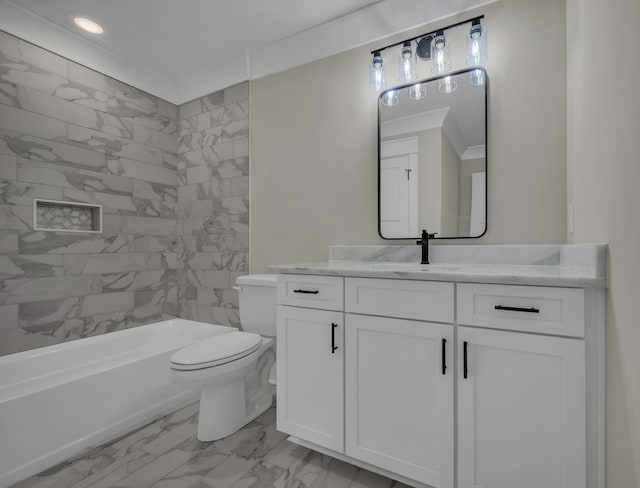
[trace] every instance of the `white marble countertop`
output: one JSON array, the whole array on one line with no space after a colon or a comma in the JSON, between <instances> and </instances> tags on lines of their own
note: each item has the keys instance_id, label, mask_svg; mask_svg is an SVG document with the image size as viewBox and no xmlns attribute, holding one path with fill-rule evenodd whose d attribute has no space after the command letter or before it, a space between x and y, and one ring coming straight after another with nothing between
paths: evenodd
<instances>
[{"instance_id":1,"label":"white marble countertop","mask_svg":"<svg viewBox=\"0 0 640 488\"><path fill-rule=\"evenodd\" d=\"M383 257L392 255L397 258L399 246L335 246L330 252L331 260L327 262L319 262L275 265L270 267L273 272L284 273L398 279L547 286L580 287L606 287L606 266L607 246L600 244L588 245L530 246L475 246L475 255L488 262L459 262L465 260L472 261L472 249L455 246L442 247L438 254L449 257L448 262L435 262L429 265L419 265L419 260L385 261ZM336 259L344 256L351 259Z\"/></svg>"}]
</instances>

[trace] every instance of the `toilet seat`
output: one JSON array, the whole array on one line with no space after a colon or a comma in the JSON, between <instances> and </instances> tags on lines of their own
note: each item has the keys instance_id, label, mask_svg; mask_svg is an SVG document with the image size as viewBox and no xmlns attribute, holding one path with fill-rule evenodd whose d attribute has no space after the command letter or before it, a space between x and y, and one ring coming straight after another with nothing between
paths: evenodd
<instances>
[{"instance_id":1,"label":"toilet seat","mask_svg":"<svg viewBox=\"0 0 640 488\"><path fill-rule=\"evenodd\" d=\"M170 359L172 369L176 370L185 371L204 369L228 363L237 360L250 354L258 349L262 342L262 337L258 334L238 331L215 336L209 338L190 345L179 350L172 355Z\"/></svg>"}]
</instances>

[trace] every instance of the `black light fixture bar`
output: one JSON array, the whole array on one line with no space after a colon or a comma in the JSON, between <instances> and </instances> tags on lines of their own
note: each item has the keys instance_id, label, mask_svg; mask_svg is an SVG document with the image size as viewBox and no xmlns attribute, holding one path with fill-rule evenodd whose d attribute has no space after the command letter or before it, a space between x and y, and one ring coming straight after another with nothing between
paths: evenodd
<instances>
[{"instance_id":1,"label":"black light fixture bar","mask_svg":"<svg viewBox=\"0 0 640 488\"><path fill-rule=\"evenodd\" d=\"M442 28L439 28L433 31L410 38L388 45L382 48L376 49L371 51L372 56L376 52L380 53L385 50L394 47L401 45L405 42L409 42L429 36L432 36L441 31L445 31L459 26L473 22L473 21L482 19L486 16L481 15L476 17L470 18L466 20L458 22Z\"/></svg>"}]
</instances>

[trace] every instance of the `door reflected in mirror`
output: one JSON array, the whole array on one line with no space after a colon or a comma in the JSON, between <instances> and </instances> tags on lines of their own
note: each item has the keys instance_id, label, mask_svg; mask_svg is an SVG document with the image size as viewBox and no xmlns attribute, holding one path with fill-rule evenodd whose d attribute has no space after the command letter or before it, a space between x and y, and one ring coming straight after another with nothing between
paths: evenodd
<instances>
[{"instance_id":1,"label":"door reflected in mirror","mask_svg":"<svg viewBox=\"0 0 640 488\"><path fill-rule=\"evenodd\" d=\"M486 74L483 68L474 68L450 73L445 76L424 80L385 91L379 96L379 235L386 239L413 239L419 236L421 228L437 234L436 238L466 238L482 236L486 232L487 198Z\"/></svg>"}]
</instances>

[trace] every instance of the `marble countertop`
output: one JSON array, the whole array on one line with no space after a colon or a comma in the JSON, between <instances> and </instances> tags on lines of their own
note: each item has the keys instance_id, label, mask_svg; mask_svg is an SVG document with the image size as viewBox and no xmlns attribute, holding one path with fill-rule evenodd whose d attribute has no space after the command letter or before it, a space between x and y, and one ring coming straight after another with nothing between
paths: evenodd
<instances>
[{"instance_id":1,"label":"marble countertop","mask_svg":"<svg viewBox=\"0 0 640 488\"><path fill-rule=\"evenodd\" d=\"M330 251L330 262L320 262L274 265L270 267L273 272L282 273L420 280L526 285L603 288L607 286L606 273L607 246L600 244L590 245L531 246L473 246L477 249L453 249L461 246L442 246L439 255L448 258L446 262L434 262L429 265L421 265L412 253L415 249L409 248L411 260L384 260L385 256L397 258L400 246L338 246ZM472 255L482 257L474 260ZM466 260L483 262L461 262Z\"/></svg>"},{"instance_id":2,"label":"marble countertop","mask_svg":"<svg viewBox=\"0 0 640 488\"><path fill-rule=\"evenodd\" d=\"M589 269L581 269L574 267L528 265L497 265L493 264L425 265L416 264L412 266L401 263L324 262L269 266L271 270L278 273L307 274L356 277L464 282L575 287L606 287L606 280L592 275Z\"/></svg>"}]
</instances>

